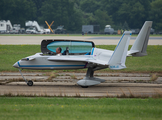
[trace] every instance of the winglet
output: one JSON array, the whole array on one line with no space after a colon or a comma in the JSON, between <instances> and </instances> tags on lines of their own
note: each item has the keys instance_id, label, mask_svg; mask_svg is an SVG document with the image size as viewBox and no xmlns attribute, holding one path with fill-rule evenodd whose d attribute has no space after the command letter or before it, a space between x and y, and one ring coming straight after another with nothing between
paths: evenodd
<instances>
[{"instance_id":1,"label":"winglet","mask_svg":"<svg viewBox=\"0 0 162 120\"><path fill-rule=\"evenodd\" d=\"M129 52L128 50L128 54L131 54L133 56L143 56L147 55L146 49L147 51L147 46L149 38L150 32L152 25L152 21L146 21L143 26L134 43L130 50Z\"/></svg>"},{"instance_id":2,"label":"winglet","mask_svg":"<svg viewBox=\"0 0 162 120\"><path fill-rule=\"evenodd\" d=\"M118 70L126 68L125 64L127 52L129 44L130 39L132 32L130 31L125 31L119 42L108 63L110 69L113 70Z\"/></svg>"}]
</instances>

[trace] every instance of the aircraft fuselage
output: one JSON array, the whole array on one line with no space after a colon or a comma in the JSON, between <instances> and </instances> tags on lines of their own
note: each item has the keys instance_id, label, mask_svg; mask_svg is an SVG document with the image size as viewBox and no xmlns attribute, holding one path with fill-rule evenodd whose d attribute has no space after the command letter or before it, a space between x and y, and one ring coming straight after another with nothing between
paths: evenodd
<instances>
[{"instance_id":1,"label":"aircraft fuselage","mask_svg":"<svg viewBox=\"0 0 162 120\"><path fill-rule=\"evenodd\" d=\"M44 56L39 54L35 54L37 55L30 56L22 59L17 62L13 65L16 68L27 69L42 70L55 70L70 69L81 69L86 68L87 64L85 62L81 62L65 61L67 62L63 61L52 61L48 60L49 56L47 55ZM31 59L33 60L30 60Z\"/></svg>"}]
</instances>

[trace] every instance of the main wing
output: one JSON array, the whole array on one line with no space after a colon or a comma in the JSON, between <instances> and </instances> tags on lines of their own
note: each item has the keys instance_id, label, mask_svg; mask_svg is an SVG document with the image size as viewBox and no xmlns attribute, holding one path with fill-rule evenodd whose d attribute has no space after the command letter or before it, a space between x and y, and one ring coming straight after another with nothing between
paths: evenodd
<instances>
[{"instance_id":1,"label":"main wing","mask_svg":"<svg viewBox=\"0 0 162 120\"><path fill-rule=\"evenodd\" d=\"M130 31L125 31L118 44L115 50L112 54L112 51L96 48L92 48L91 53L91 55L82 55L74 56L70 55L66 56L52 56L48 58L48 60L57 61L73 61L82 62L86 62L98 65L103 65L109 67L109 68L114 70L115 69L121 69L126 68L125 63L128 47L130 39L131 33Z\"/></svg>"},{"instance_id":2,"label":"main wing","mask_svg":"<svg viewBox=\"0 0 162 120\"><path fill-rule=\"evenodd\" d=\"M91 63L92 63L100 65L108 65L108 63L106 61L94 59L93 55L80 55L76 56L72 55L67 55L69 56L52 56L48 58L48 60L53 61L66 61L64 62L69 61L79 62L83 62L88 63L86 62Z\"/></svg>"}]
</instances>

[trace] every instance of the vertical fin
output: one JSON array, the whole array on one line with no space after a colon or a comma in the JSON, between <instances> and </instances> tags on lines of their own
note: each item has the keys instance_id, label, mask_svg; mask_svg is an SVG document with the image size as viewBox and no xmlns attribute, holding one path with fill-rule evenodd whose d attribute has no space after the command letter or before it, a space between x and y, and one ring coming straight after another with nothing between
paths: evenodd
<instances>
[{"instance_id":1,"label":"vertical fin","mask_svg":"<svg viewBox=\"0 0 162 120\"><path fill-rule=\"evenodd\" d=\"M130 31L125 31L119 42L108 63L109 64L109 68L112 70L117 70L126 68L125 64L127 52L129 44L130 39L132 32Z\"/></svg>"},{"instance_id":2,"label":"vertical fin","mask_svg":"<svg viewBox=\"0 0 162 120\"><path fill-rule=\"evenodd\" d=\"M152 21L146 21L143 26L134 43L130 50L129 52L128 50L128 54L131 54L133 56L143 56L147 55L147 51L146 53L149 38L150 32L152 25Z\"/></svg>"}]
</instances>

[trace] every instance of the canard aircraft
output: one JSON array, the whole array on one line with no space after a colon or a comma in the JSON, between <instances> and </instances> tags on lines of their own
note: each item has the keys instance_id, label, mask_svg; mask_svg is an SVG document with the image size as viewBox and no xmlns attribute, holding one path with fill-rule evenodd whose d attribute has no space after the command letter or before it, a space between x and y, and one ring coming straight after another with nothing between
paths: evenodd
<instances>
[{"instance_id":1,"label":"canard aircraft","mask_svg":"<svg viewBox=\"0 0 162 120\"><path fill-rule=\"evenodd\" d=\"M27 85L32 87L33 83L30 79L29 81L24 78L21 72L21 69L48 70L55 70L76 69L81 69L88 68L87 71L85 78L82 79L77 82L77 84L84 88L85 88L89 86L100 84L100 83L105 81L105 80L97 78L93 76L94 72L94 71L102 69L108 68L112 70L118 70L126 68L125 62L127 56L137 56L139 57L147 55L146 51L150 33L150 30L152 25L152 21L146 21L143 26L134 43L129 51L128 50L129 43L131 35L131 31L125 31L122 36L119 42L114 51L96 48L93 42L88 41L66 40L43 40L41 44L41 49L42 53L37 53L34 55L23 58L14 64L13 67L18 68L23 78L27 84ZM61 56L57 56L56 53L56 49L57 47L61 47L64 52L63 52Z\"/></svg>"}]
</instances>

